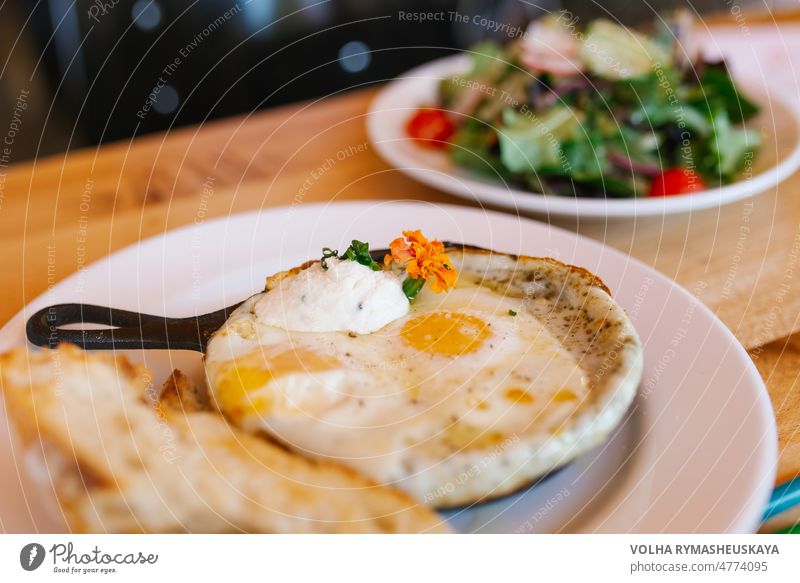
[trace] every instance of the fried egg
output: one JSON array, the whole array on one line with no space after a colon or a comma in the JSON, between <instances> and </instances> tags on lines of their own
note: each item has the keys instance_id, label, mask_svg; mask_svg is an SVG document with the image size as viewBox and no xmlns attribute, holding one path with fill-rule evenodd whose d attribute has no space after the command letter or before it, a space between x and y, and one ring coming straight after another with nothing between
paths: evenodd
<instances>
[{"instance_id":1,"label":"fried egg","mask_svg":"<svg viewBox=\"0 0 800 583\"><path fill-rule=\"evenodd\" d=\"M339 317L327 312L324 331L298 327L292 309L306 310L295 296L301 288L308 304L318 262L272 277L266 290L243 303L209 342L204 364L215 405L235 424L251 432L264 433L303 455L337 461L379 482L393 485L436 507L451 507L495 497L517 490L602 442L619 422L632 401L641 375L642 351L633 326L599 279L586 271L551 260L514 256L461 247L447 250L460 275L456 287L438 295L425 286L412 305L401 308L385 299L395 292L391 283L352 285L352 272L340 278L347 284L323 286L326 294L340 294L336 301ZM366 305L374 305L386 321L368 334L357 331L371 328L358 315ZM397 277L387 272L371 272L378 277Z\"/></svg>"}]
</instances>

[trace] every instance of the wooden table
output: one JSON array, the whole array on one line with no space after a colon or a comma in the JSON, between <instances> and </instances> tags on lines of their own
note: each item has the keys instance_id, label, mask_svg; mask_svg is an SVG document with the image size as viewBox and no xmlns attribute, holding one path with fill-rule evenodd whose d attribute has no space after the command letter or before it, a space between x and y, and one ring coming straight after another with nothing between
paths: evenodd
<instances>
[{"instance_id":1,"label":"wooden table","mask_svg":"<svg viewBox=\"0 0 800 583\"><path fill-rule=\"evenodd\" d=\"M198 214L211 218L241 211L302 202L355 199L411 199L468 204L412 181L380 160L367 140L363 118L373 92L361 91L146 137L14 166L7 171L0 207L0 272L7 275L0 289L0 323L4 323L28 302L77 269L128 244L193 221ZM749 201L691 215L626 222L601 222L562 225L603 241L648 263L694 292L721 317L750 351L769 388L778 420L781 450L779 482L800 474L800 312L796 298L800 296L794 272L800 269L800 175L796 175L773 190ZM311 173L342 150L351 152L316 180Z\"/></svg>"}]
</instances>

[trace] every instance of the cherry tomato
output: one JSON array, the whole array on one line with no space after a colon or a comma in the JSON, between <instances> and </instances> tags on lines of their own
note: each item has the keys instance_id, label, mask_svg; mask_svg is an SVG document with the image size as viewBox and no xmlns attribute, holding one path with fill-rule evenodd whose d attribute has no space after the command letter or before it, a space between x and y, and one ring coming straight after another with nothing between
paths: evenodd
<instances>
[{"instance_id":1,"label":"cherry tomato","mask_svg":"<svg viewBox=\"0 0 800 583\"><path fill-rule=\"evenodd\" d=\"M412 138L419 141L425 145L436 148L443 148L447 146L447 140L451 137L455 130L453 124L444 111L438 109L428 108L420 108L408 121L406 127L407 134Z\"/></svg>"},{"instance_id":2,"label":"cherry tomato","mask_svg":"<svg viewBox=\"0 0 800 583\"><path fill-rule=\"evenodd\" d=\"M655 177L652 182L650 187L649 196L664 196L686 194L706 190L707 186L703 179L693 170L685 168L672 168L664 171Z\"/></svg>"}]
</instances>

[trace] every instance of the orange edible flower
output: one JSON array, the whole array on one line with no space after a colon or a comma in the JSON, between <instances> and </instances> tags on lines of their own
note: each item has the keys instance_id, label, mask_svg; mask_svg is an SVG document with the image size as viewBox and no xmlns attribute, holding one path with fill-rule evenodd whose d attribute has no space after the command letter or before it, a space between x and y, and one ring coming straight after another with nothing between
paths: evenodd
<instances>
[{"instance_id":1,"label":"orange edible flower","mask_svg":"<svg viewBox=\"0 0 800 583\"><path fill-rule=\"evenodd\" d=\"M384 257L384 264L388 267L393 261L405 266L406 272L410 278L415 279L421 278L430 283L432 291L440 293L456 285L457 273L444 249L444 245L439 241L430 241L417 229L416 231L403 231L403 237L397 238L390 243L390 253Z\"/></svg>"}]
</instances>

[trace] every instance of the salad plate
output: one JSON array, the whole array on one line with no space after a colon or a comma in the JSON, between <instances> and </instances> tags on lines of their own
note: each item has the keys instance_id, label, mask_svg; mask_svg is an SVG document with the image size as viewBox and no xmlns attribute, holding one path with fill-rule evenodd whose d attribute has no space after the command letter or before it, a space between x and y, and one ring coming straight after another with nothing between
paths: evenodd
<instances>
[{"instance_id":1,"label":"salad plate","mask_svg":"<svg viewBox=\"0 0 800 583\"><path fill-rule=\"evenodd\" d=\"M506 253L547 256L588 269L603 279L638 331L644 350L643 379L630 412L611 438L533 488L507 498L446 513L449 523L460 532L745 532L756 530L774 481L777 448L776 428L768 394L750 358L729 330L714 315L682 288L643 264L596 242L545 224L505 214L447 205L367 201L321 205L306 205L246 213L190 225L132 245L58 283L26 307L0 331L0 352L26 344L25 322L40 309L54 303L79 302L176 317L199 315L250 296L263 288L265 275L299 264L328 246L344 248L354 237L380 248L400 230L412 226L445 239L461 240ZM62 532L66 528L52 502L32 485L27 468L29 461L12 447L12 431L0 415L0 529L9 532ZM200 383L205 382L201 354L182 350L124 350L118 352L150 368L156 386L176 367Z\"/></svg>"},{"instance_id":2,"label":"salad plate","mask_svg":"<svg viewBox=\"0 0 800 583\"><path fill-rule=\"evenodd\" d=\"M744 94L760 107L760 112L748 122L748 129L756 130L761 135L761 147L732 182L687 194L667 196L641 196L624 198L545 195L505 179L501 176L478 172L455 164L446 150L428 147L409 137L407 129L409 121L419 109L438 103L441 80L470 72L473 57L469 54L459 54L440 59L414 69L392 81L379 92L371 104L366 121L369 138L381 156L394 168L429 186L483 204L530 214L558 217L578 217L588 219L623 218L681 213L715 207L756 195L773 187L794 173L800 166L800 118L796 108L761 86L739 82Z\"/></svg>"}]
</instances>

